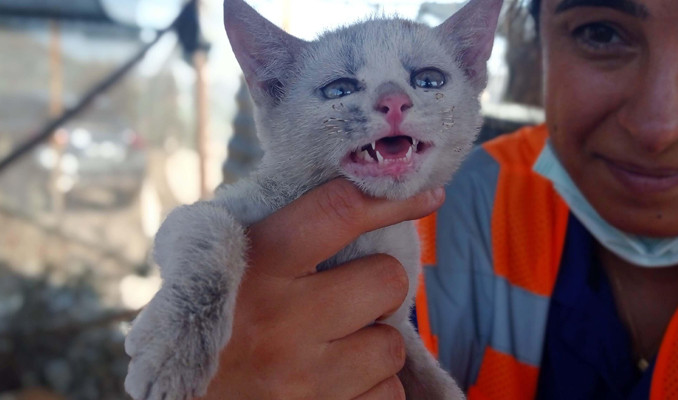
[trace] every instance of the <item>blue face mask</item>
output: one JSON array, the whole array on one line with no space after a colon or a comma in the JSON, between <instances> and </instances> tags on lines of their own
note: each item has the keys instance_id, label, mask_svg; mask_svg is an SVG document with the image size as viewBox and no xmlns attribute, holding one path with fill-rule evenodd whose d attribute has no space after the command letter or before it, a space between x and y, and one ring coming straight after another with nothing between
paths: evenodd
<instances>
[{"instance_id":1,"label":"blue face mask","mask_svg":"<svg viewBox=\"0 0 678 400\"><path fill-rule=\"evenodd\" d=\"M533 167L533 170L552 182L556 190L568 205L571 211L603 246L621 258L632 264L644 267L661 267L678 265L678 237L664 238L652 238L629 234L619 230L604 220L590 204L574 183L554 153L549 143L547 143Z\"/></svg>"}]
</instances>

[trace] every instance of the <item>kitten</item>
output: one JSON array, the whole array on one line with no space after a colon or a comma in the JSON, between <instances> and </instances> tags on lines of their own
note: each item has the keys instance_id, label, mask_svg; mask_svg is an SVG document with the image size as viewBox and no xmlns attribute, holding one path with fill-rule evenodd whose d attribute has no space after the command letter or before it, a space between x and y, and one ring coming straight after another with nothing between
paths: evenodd
<instances>
[{"instance_id":1,"label":"kitten","mask_svg":"<svg viewBox=\"0 0 678 400\"><path fill-rule=\"evenodd\" d=\"M489 57L502 0L474 0L435 29L401 19L372 19L325 34L310 43L287 34L262 17L241 0L226 0L224 6L225 26L235 54L243 70L256 106L257 128L265 154L256 172L249 179L218 189L214 200L177 208L166 219L156 237L154 254L165 284L137 318L126 341L126 351L132 358L125 386L134 399L187 399L204 393L217 368L218 354L230 338L236 291L246 266L244 228L263 218L317 186L335 177L347 177L368 195L399 199L445 184L469 150L481 124L478 97L486 82L486 62ZM407 359L400 376L409 399L435 400L464 398L460 390L425 349L408 319L419 273L419 247L413 222L406 222L365 234L317 268L321 270L373 253L387 253L397 258L406 268L410 281L408 299L386 322L399 329L406 341Z\"/></svg>"}]
</instances>

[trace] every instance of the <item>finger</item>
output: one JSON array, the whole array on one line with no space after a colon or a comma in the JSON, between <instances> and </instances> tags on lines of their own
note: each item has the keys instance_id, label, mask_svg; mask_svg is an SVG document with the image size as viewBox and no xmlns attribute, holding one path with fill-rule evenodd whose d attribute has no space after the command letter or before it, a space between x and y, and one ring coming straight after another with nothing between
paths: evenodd
<instances>
[{"instance_id":1,"label":"finger","mask_svg":"<svg viewBox=\"0 0 678 400\"><path fill-rule=\"evenodd\" d=\"M309 340L322 342L338 339L348 335L384 316L390 315L398 309L404 301L408 293L409 281L407 274L401 264L394 257L383 254L377 254L355 260L333 269L306 276L295 281L290 291L299 290L304 296L293 296L291 308L305 312L294 314L290 323L303 328L299 330L307 335Z\"/></svg>"},{"instance_id":2,"label":"finger","mask_svg":"<svg viewBox=\"0 0 678 400\"><path fill-rule=\"evenodd\" d=\"M354 400L405 400L406 398L404 388L398 377L394 375L378 384L367 392L355 398Z\"/></svg>"},{"instance_id":3,"label":"finger","mask_svg":"<svg viewBox=\"0 0 678 400\"><path fill-rule=\"evenodd\" d=\"M348 398L353 398L367 392L376 385L394 375L404 367L406 355L403 337L395 328L384 324L376 324L364 328L342 339L329 343L323 355L328 364L333 367L325 371L328 393L341 393Z\"/></svg>"},{"instance_id":4,"label":"finger","mask_svg":"<svg viewBox=\"0 0 678 400\"><path fill-rule=\"evenodd\" d=\"M261 221L251 226L248 233L251 245L249 254L251 267L266 269L267 274L284 277L299 277L315 272L315 266L338 252L361 234L367 232L404 221L420 218L429 214L440 206L444 198L444 191L440 189L425 192L405 200L390 200L373 198L364 194L348 181L341 179L337 179L320 186Z\"/></svg>"}]
</instances>

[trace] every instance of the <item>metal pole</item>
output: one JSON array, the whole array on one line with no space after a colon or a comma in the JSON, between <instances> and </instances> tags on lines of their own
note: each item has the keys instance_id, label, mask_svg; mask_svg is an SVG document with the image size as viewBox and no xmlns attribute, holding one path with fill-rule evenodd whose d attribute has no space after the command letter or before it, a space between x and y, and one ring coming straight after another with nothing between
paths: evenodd
<instances>
[{"instance_id":1,"label":"metal pole","mask_svg":"<svg viewBox=\"0 0 678 400\"><path fill-rule=\"evenodd\" d=\"M196 149L198 154L199 166L199 192L202 199L206 198L210 192L207 181L207 171L209 132L209 98L207 86L207 76L206 72L207 56L205 49L198 48L193 55L193 60L196 74ZM196 18L200 22L200 0L196 0Z\"/></svg>"},{"instance_id":2,"label":"metal pole","mask_svg":"<svg viewBox=\"0 0 678 400\"><path fill-rule=\"evenodd\" d=\"M49 49L50 69L50 91L49 114L50 118L55 118L63 113L63 77L60 24L58 20L50 20L50 45ZM56 159L53 168L50 172L49 187L50 197L52 201L52 210L58 219L62 217L64 206L64 198L63 193L58 187L58 181L61 170L61 161L64 150L64 143L56 140L54 134L51 138L50 145L56 155Z\"/></svg>"},{"instance_id":3,"label":"metal pole","mask_svg":"<svg viewBox=\"0 0 678 400\"><path fill-rule=\"evenodd\" d=\"M291 8L291 5L290 0L284 0L283 3L283 17L282 26L283 30L289 33L290 31Z\"/></svg>"},{"instance_id":4,"label":"metal pole","mask_svg":"<svg viewBox=\"0 0 678 400\"><path fill-rule=\"evenodd\" d=\"M50 98L49 113L50 117L55 117L59 115L63 112L62 94L63 90L63 83L62 62L60 36L60 25L58 20L50 20L50 46L49 50L50 58Z\"/></svg>"}]
</instances>

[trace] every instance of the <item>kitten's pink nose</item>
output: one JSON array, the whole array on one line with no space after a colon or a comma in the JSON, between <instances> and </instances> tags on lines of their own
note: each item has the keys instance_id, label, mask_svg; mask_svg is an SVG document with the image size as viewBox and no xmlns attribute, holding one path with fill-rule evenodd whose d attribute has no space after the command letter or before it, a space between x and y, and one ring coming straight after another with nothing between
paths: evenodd
<instances>
[{"instance_id":1,"label":"kitten's pink nose","mask_svg":"<svg viewBox=\"0 0 678 400\"><path fill-rule=\"evenodd\" d=\"M413 106L411 99L406 93L390 93L380 97L375 106L376 110L386 115L386 119L393 124L397 124L402 121L404 112Z\"/></svg>"}]
</instances>

